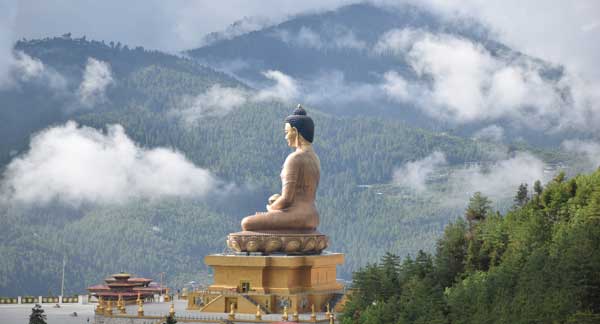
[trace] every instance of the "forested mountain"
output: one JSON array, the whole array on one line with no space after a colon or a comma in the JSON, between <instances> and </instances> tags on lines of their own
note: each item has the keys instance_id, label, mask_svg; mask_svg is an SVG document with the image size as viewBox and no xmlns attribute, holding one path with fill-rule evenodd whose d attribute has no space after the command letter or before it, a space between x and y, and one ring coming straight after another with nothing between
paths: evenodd
<instances>
[{"instance_id":1,"label":"forested mountain","mask_svg":"<svg viewBox=\"0 0 600 324\"><path fill-rule=\"evenodd\" d=\"M85 286L98 282L108 274L122 270L156 278L163 270L172 286L191 280L208 281L202 259L205 254L224 251L226 234L238 230L241 218L263 208L267 197L280 189L278 174L289 149L284 145L282 120L293 108L291 104L269 99L261 101L247 100L233 110L222 113L204 115L190 123L179 113L187 109L181 99L206 93L215 87L251 93L257 91L228 76L184 58L125 46L65 37L17 42L15 49L43 68L38 76L17 80L16 87L0 90L2 130L0 140L3 174L3 196L0 202L1 242L0 295L57 293L63 257L66 261L66 288L68 293L81 292ZM437 195L444 190L444 182L436 185L442 189L421 193L393 185L394 170L404 163L424 158L435 152L445 152L449 169L474 161L491 161L516 154L515 149L415 128L393 119L346 117L321 112L319 107L308 106L317 126L315 148L321 158L323 173L318 194L318 206L322 220L321 230L331 237L331 250L347 253L346 265L339 271L342 277L349 278L350 273L368 261L374 261L387 249L403 255L422 249L430 250L445 223L459 215L461 206L445 204ZM17 160L25 160L45 133L36 131L62 129L85 133L102 142L103 149L110 148L109 135L114 124L122 125L126 135L141 149L165 148L182 154L196 166L210 171L222 184L203 196L167 197L136 197L115 201L70 201L68 193L57 194L44 201L16 201L7 186ZM105 92L88 102L82 95L92 69L99 69L105 80ZM70 175L71 170L59 167L61 178ZM67 120L74 120L80 126L63 126Z\"/></svg>"},{"instance_id":2,"label":"forested mountain","mask_svg":"<svg viewBox=\"0 0 600 324\"><path fill-rule=\"evenodd\" d=\"M505 214L494 212L489 208L489 200L478 193L472 197L464 218L447 225L433 255L422 251L403 261L396 255L388 253L377 263L369 265L354 274L354 293L344 310L343 323L587 323L596 323L600 317L600 277L600 217L600 171L567 179L561 173L543 188L539 183L532 192L519 188L513 208Z\"/></svg>"},{"instance_id":3,"label":"forested mountain","mask_svg":"<svg viewBox=\"0 0 600 324\"><path fill-rule=\"evenodd\" d=\"M475 23L455 24L410 5L401 10L358 4L323 13L298 16L276 26L212 43L179 56L116 43L64 36L37 40L21 40L15 44L12 82L0 88L0 261L0 295L58 293L62 261L66 261L66 293L75 293L119 270L155 278L165 271L169 285L180 287L184 281L209 281L202 259L205 254L224 251L226 233L237 231L242 217L263 209L267 197L280 189L279 171L288 150L283 139L283 120L292 110L296 100L303 103L316 124L315 149L321 158L322 174L317 201L321 217L320 230L330 236L331 250L347 254L339 275L349 280L351 273L390 250L402 257L420 250L433 251L445 224L458 217L472 192L487 189L496 199L493 208L506 211L512 198L499 185L545 179L559 169L568 168L571 156L552 150L536 150L524 143L506 145L458 136L488 125L447 123L431 117L415 102L395 102L387 90L398 90L388 82L402 80L419 84L433 78L415 71L414 55L396 55L398 40L405 36L412 41L457 42L489 60L493 66L504 62L514 69L532 65L542 81L555 81L562 76L562 69L523 55L494 40L486 29ZM194 189L183 192L169 181L147 183L140 190L135 184L152 178L161 162L191 173L176 184ZM88 174L78 179L85 164L97 167L92 173L117 170L105 178ZM540 132L519 126L509 140L532 133L547 138ZM71 178L78 184L69 191L57 191L58 184L68 183ZM53 160L53 168L18 173ZM67 157L55 161L49 152L63 152ZM200 187L194 177L199 177L213 184ZM127 159L144 162L142 169ZM122 191L108 192L112 183ZM124 162L113 152L126 153ZM73 145L83 145L84 150L76 151ZM532 164L538 171L529 173Z\"/></svg>"},{"instance_id":4,"label":"forested mountain","mask_svg":"<svg viewBox=\"0 0 600 324\"><path fill-rule=\"evenodd\" d=\"M507 130L502 133L508 143L525 137L529 143L549 145L559 143L567 135L578 136L591 135L585 130L575 128L566 130L559 134L545 131L544 126L527 127L509 120L514 116L504 116L493 111L503 109L503 98L514 95L495 92L493 83L509 75L495 74L507 67L506 74L523 71L521 86L531 86L531 92L544 90L534 95L539 99L510 103L515 110L523 109L523 115L531 115L532 111L544 110L544 106L556 96L556 101L567 106L572 91L560 80L564 75L562 67L525 55L497 41L494 34L476 21L465 19L453 20L420 7L407 4L387 7L366 3L358 3L330 11L298 15L279 24L233 37L212 35L207 45L186 52L190 57L258 85L266 83L264 72L268 70L282 71L294 79L306 101L321 107L324 111L345 115L360 115L393 117L429 129L470 136L487 127L500 127ZM464 92L454 105L447 99L437 103L437 91L451 91L444 88L444 80L456 81L457 91ZM449 66L435 66L430 60L430 56L445 56ZM482 110L482 116L461 116L461 109ZM437 104L442 112L448 111L448 118L440 118L434 111ZM464 71L459 79L453 78L452 69Z\"/></svg>"},{"instance_id":5,"label":"forested mountain","mask_svg":"<svg viewBox=\"0 0 600 324\"><path fill-rule=\"evenodd\" d=\"M41 67L34 61L26 63L43 70L23 81L15 88L0 89L0 98L4 109L0 110L0 120L5 122L0 131L0 162L7 163L10 157L27 146L29 135L50 125L63 122L74 116L93 110L94 112L125 111L140 107L155 112L171 108L175 100L183 94L201 92L216 83L226 86L244 86L238 82L224 74L182 58L155 51L147 51L140 47L131 50L127 45L77 39L64 36L41 40L20 41L15 44L15 51L21 51L38 60ZM89 58L109 63L111 76L118 82L106 87L106 95L93 102L87 102L78 96L86 67ZM27 74L23 71L16 71L20 74Z\"/></svg>"}]
</instances>

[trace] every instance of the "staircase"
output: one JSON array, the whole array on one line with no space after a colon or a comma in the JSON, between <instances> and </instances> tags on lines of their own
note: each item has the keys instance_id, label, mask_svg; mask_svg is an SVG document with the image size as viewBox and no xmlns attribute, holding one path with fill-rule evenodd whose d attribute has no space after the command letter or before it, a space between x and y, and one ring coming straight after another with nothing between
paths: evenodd
<instances>
[{"instance_id":1,"label":"staircase","mask_svg":"<svg viewBox=\"0 0 600 324\"><path fill-rule=\"evenodd\" d=\"M256 302L251 298L248 295L240 294L241 298L242 297L251 303L256 306L259 306L260 309L263 314L270 314L270 313L264 306L259 304Z\"/></svg>"},{"instance_id":2,"label":"staircase","mask_svg":"<svg viewBox=\"0 0 600 324\"><path fill-rule=\"evenodd\" d=\"M335 293L330 299L328 303L330 305L330 309L333 310L335 309L338 303L344 299L345 295L345 293Z\"/></svg>"}]
</instances>

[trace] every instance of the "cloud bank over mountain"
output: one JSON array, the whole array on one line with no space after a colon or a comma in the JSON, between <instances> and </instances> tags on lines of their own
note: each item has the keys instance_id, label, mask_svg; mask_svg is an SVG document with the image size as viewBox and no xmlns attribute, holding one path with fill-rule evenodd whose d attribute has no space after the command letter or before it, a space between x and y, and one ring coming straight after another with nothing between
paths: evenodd
<instances>
[{"instance_id":1,"label":"cloud bank over mountain","mask_svg":"<svg viewBox=\"0 0 600 324\"><path fill-rule=\"evenodd\" d=\"M518 0L498 1L479 1L475 0L459 1L431 0L419 1L411 0L408 2L422 6L439 13L450 19L477 19L491 29L500 41L529 55L541 58L547 61L566 66L572 73L583 76L586 81L596 83L600 82L600 71L597 67L597 59L600 55L600 43L597 36L600 26L600 1L588 0L574 2L555 0L536 0L523 2ZM392 5L395 1L381 1Z\"/></svg>"},{"instance_id":2,"label":"cloud bank over mountain","mask_svg":"<svg viewBox=\"0 0 600 324\"><path fill-rule=\"evenodd\" d=\"M6 167L1 184L4 198L13 202L37 205L42 205L57 202L73 206L92 203L106 204L121 203L135 198L188 197L203 197L219 185L218 179L207 170L196 166L188 160L179 152L164 148L144 149L129 139L121 125L110 125L105 133L92 128L78 125L74 122L69 122L64 125L50 128L37 134L32 138L29 150L24 154L16 158Z\"/></svg>"},{"instance_id":3,"label":"cloud bank over mountain","mask_svg":"<svg viewBox=\"0 0 600 324\"><path fill-rule=\"evenodd\" d=\"M405 58L417 76L417 80L409 80L394 71L386 72L384 89L390 98L399 102L414 102L432 117L462 123L481 121L493 121L504 119L530 127L536 127L548 130L562 130L566 128L579 128L594 129L600 120L595 118L590 119L594 112L600 111L600 103L589 98L595 94L589 90L568 75L557 80L544 76L546 66L533 60L505 57L492 55L486 48L467 39L445 34L436 34L412 29L391 30L381 37L375 48L378 53L400 56ZM566 99L564 93L572 90L579 94Z\"/></svg>"},{"instance_id":4,"label":"cloud bank over mountain","mask_svg":"<svg viewBox=\"0 0 600 324\"><path fill-rule=\"evenodd\" d=\"M170 111L171 115L179 117L189 126L206 117L221 117L226 115L236 109L238 109L249 103L253 103L269 101L281 101L289 103L293 100L298 99L299 93L298 87L295 80L289 76L277 70L269 70L262 73L271 83L257 90L238 87L228 87L217 84L210 87L207 91L197 94L189 94L181 97L177 106Z\"/></svg>"},{"instance_id":5,"label":"cloud bank over mountain","mask_svg":"<svg viewBox=\"0 0 600 324\"><path fill-rule=\"evenodd\" d=\"M473 193L480 192L496 201L513 196L516 189L522 182L531 185L537 180L544 182L549 180L550 174L545 173L546 164L539 158L525 152L520 152L510 157L506 157L492 163L482 164L466 165L450 168L444 153L440 151L436 151L422 159L406 163L393 171L393 184L415 190L420 193L438 191L433 180L436 175L445 174L442 178L446 178L443 196L444 203L450 206L463 205Z\"/></svg>"}]
</instances>

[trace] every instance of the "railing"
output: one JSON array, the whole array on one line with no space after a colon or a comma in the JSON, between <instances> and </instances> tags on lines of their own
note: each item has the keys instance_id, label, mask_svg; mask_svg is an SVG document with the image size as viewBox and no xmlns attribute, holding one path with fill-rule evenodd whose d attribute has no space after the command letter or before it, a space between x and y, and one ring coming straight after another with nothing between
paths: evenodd
<instances>
[{"instance_id":1,"label":"railing","mask_svg":"<svg viewBox=\"0 0 600 324\"><path fill-rule=\"evenodd\" d=\"M175 319L179 322L216 323L246 323L250 322L255 323L267 323L280 322L282 321L281 314L273 314L269 315L270 318L263 318L260 320L256 319L255 315L249 314L241 314L235 313L233 320L229 314L212 314L192 315L188 314L184 315L174 315ZM161 320L167 317L169 314L159 313L146 313L142 316L131 314L119 314L115 313L111 315L99 314L95 315L98 316L113 318L131 318L153 320ZM330 319L324 314L316 314L316 319L299 319L296 323L329 323ZM306 313L302 317L307 318ZM288 314L290 321L292 316Z\"/></svg>"},{"instance_id":2,"label":"railing","mask_svg":"<svg viewBox=\"0 0 600 324\"><path fill-rule=\"evenodd\" d=\"M42 297L42 303L55 303L53 304L59 303L59 297Z\"/></svg>"},{"instance_id":3,"label":"railing","mask_svg":"<svg viewBox=\"0 0 600 324\"><path fill-rule=\"evenodd\" d=\"M79 297L77 296L74 296L70 297L63 297L62 299L62 303L78 303L79 301Z\"/></svg>"},{"instance_id":4,"label":"railing","mask_svg":"<svg viewBox=\"0 0 600 324\"><path fill-rule=\"evenodd\" d=\"M86 295L81 296L28 296L6 297L0 297L0 304L57 304L61 303L70 304L82 302L86 302Z\"/></svg>"},{"instance_id":5,"label":"railing","mask_svg":"<svg viewBox=\"0 0 600 324\"><path fill-rule=\"evenodd\" d=\"M18 298L8 297L0 297L0 304L18 304Z\"/></svg>"},{"instance_id":6,"label":"railing","mask_svg":"<svg viewBox=\"0 0 600 324\"><path fill-rule=\"evenodd\" d=\"M197 294L218 295L231 296L248 295L250 296L255 295L260 296L279 295L283 295L280 293L263 293L250 290L245 292L239 292L235 290L215 290L201 289L199 290L195 290L187 294L189 295L191 293ZM296 293L291 293L288 295L317 295L340 294L344 294L347 289L341 289L337 290L333 290L300 292Z\"/></svg>"}]
</instances>

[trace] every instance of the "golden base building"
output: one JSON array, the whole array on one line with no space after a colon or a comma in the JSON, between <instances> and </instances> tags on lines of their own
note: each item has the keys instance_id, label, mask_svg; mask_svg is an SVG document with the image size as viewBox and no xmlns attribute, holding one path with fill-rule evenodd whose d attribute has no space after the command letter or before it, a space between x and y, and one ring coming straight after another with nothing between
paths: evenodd
<instances>
[{"instance_id":1,"label":"golden base building","mask_svg":"<svg viewBox=\"0 0 600 324\"><path fill-rule=\"evenodd\" d=\"M263 314L276 313L283 313L285 306L290 312L305 313L310 313L313 309L317 312L325 312L330 307L334 307L342 298L344 291L344 286L336 281L336 266L344 263L344 255L339 253L331 253L319 255L232 255L213 254L205 257L205 263L213 269L214 282L205 290L191 292L188 297L188 309L193 309L205 312L230 313L233 306L236 313L256 314L258 307Z\"/></svg>"}]
</instances>

